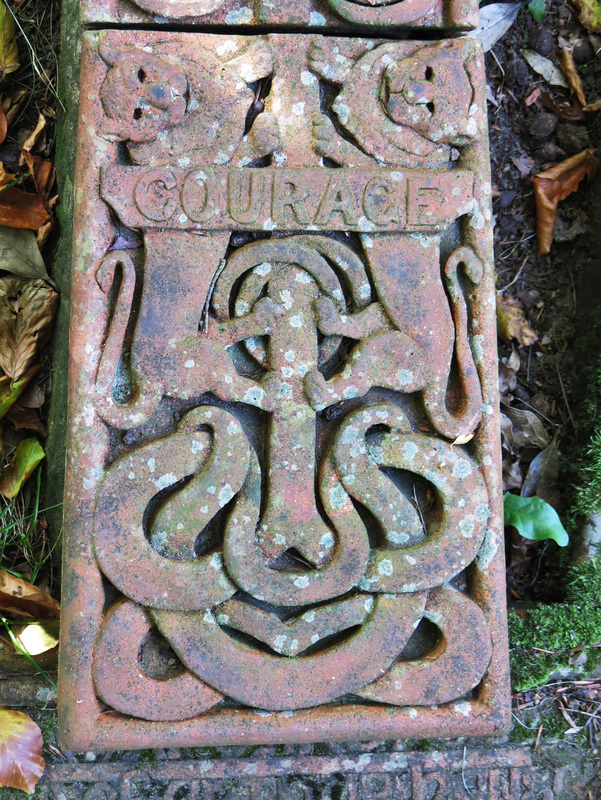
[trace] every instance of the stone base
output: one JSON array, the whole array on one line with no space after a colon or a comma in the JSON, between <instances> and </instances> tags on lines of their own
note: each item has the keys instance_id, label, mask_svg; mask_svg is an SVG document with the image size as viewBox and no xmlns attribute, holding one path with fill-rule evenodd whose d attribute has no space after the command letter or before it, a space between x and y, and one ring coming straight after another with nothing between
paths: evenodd
<instances>
[{"instance_id":1,"label":"stone base","mask_svg":"<svg viewBox=\"0 0 601 800\"><path fill-rule=\"evenodd\" d=\"M40 786L40 797L49 800L197 800L364 800L514 800L571 800L598 796L598 776L595 764L569 745L561 744L534 749L503 744L477 746L454 743L449 751L431 749L427 752L409 752L396 742L343 746L261 747L245 758L241 754L242 748L225 748L196 759L185 758L176 750L147 751L136 758L108 763L66 763L49 766ZM317 750L325 751L328 755L310 755ZM227 751L240 751L222 758Z\"/></svg>"}]
</instances>

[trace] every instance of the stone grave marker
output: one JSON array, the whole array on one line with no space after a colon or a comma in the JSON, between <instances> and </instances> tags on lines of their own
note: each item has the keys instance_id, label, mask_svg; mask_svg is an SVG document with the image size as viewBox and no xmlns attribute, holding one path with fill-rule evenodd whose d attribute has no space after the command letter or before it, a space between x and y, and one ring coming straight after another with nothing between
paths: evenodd
<instances>
[{"instance_id":1,"label":"stone grave marker","mask_svg":"<svg viewBox=\"0 0 601 800\"><path fill-rule=\"evenodd\" d=\"M62 632L59 705L63 745L88 750L495 734L506 730L509 711L489 178L483 57L478 40L462 37L423 41L385 38L405 27L458 30L475 22L475 2L313 0L302 3L261 1L244 7L232 0L88 0L82 4L85 21L124 24L84 33L75 222ZM232 32L209 33L207 26L226 24Z\"/></svg>"}]
</instances>

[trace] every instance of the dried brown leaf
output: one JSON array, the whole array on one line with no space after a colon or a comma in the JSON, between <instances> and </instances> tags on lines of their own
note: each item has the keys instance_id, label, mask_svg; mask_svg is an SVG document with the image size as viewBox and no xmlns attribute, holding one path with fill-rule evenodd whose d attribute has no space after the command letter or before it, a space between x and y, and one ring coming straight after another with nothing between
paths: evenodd
<instances>
[{"instance_id":1,"label":"dried brown leaf","mask_svg":"<svg viewBox=\"0 0 601 800\"><path fill-rule=\"evenodd\" d=\"M585 111L582 106L576 98L572 96L571 104L565 103L557 103L550 93L544 93L540 96L544 106L562 119L570 121L579 121L585 119Z\"/></svg>"},{"instance_id":2,"label":"dried brown leaf","mask_svg":"<svg viewBox=\"0 0 601 800\"><path fill-rule=\"evenodd\" d=\"M28 89L21 89L15 91L10 95L4 97L2 101L2 106L6 116L8 128L13 123L22 107L29 95Z\"/></svg>"},{"instance_id":3,"label":"dried brown leaf","mask_svg":"<svg viewBox=\"0 0 601 800\"><path fill-rule=\"evenodd\" d=\"M510 343L512 339L516 340L520 347L529 346L538 341L538 337L526 319L522 306L512 295L497 295L497 326L498 334L505 342Z\"/></svg>"},{"instance_id":4,"label":"dried brown leaf","mask_svg":"<svg viewBox=\"0 0 601 800\"><path fill-rule=\"evenodd\" d=\"M39 113L38 121L35 128L22 144L21 149L20 166L26 164L26 155L33 154L41 152L46 149L46 120L43 114Z\"/></svg>"},{"instance_id":5,"label":"dried brown leaf","mask_svg":"<svg viewBox=\"0 0 601 800\"><path fill-rule=\"evenodd\" d=\"M43 437L47 437L47 431L41 420L32 408L24 408L15 404L7 412L6 417L14 426L18 430L27 430L35 432L39 434Z\"/></svg>"},{"instance_id":6,"label":"dried brown leaf","mask_svg":"<svg viewBox=\"0 0 601 800\"><path fill-rule=\"evenodd\" d=\"M508 455L504 453L502 461L502 468L503 490L508 491L521 488L523 481L523 477L519 465L519 458L513 459Z\"/></svg>"},{"instance_id":7,"label":"dried brown leaf","mask_svg":"<svg viewBox=\"0 0 601 800\"><path fill-rule=\"evenodd\" d=\"M42 753L43 738L39 726L25 714L15 710L3 708L0 712L0 786L13 788L33 794L37 784L44 772L45 763Z\"/></svg>"},{"instance_id":8,"label":"dried brown leaf","mask_svg":"<svg viewBox=\"0 0 601 800\"><path fill-rule=\"evenodd\" d=\"M0 226L0 262L2 266L2 270L24 278L38 278L46 280L50 280L36 242L35 234L29 230Z\"/></svg>"},{"instance_id":9,"label":"dried brown leaf","mask_svg":"<svg viewBox=\"0 0 601 800\"><path fill-rule=\"evenodd\" d=\"M537 226L538 255L543 255L549 253L553 238L553 229L557 212L558 203L577 190L579 183L586 177L592 176L598 168L598 160L595 155L595 148L589 148L532 177L535 197Z\"/></svg>"},{"instance_id":10,"label":"dried brown leaf","mask_svg":"<svg viewBox=\"0 0 601 800\"><path fill-rule=\"evenodd\" d=\"M541 95L542 91L540 87L536 87L526 98L524 102L527 107L531 106Z\"/></svg>"},{"instance_id":11,"label":"dried brown leaf","mask_svg":"<svg viewBox=\"0 0 601 800\"><path fill-rule=\"evenodd\" d=\"M571 49L566 48L561 51L560 64L562 70L568 80L569 85L572 92L582 107L586 106L587 103L582 83Z\"/></svg>"},{"instance_id":12,"label":"dried brown leaf","mask_svg":"<svg viewBox=\"0 0 601 800\"><path fill-rule=\"evenodd\" d=\"M19 578L4 570L0 569L0 609L4 611L23 618L37 620L60 616L60 604L45 592L24 580Z\"/></svg>"},{"instance_id":13,"label":"dried brown leaf","mask_svg":"<svg viewBox=\"0 0 601 800\"><path fill-rule=\"evenodd\" d=\"M0 190L6 186L16 180L18 176L16 174L10 173L6 171L2 162L0 162Z\"/></svg>"},{"instance_id":14,"label":"dried brown leaf","mask_svg":"<svg viewBox=\"0 0 601 800\"><path fill-rule=\"evenodd\" d=\"M548 446L550 442L550 437L538 416L533 411L512 408L503 406L505 415L511 420L512 426L513 446L519 450L531 446L536 447L542 450Z\"/></svg>"},{"instance_id":15,"label":"dried brown leaf","mask_svg":"<svg viewBox=\"0 0 601 800\"><path fill-rule=\"evenodd\" d=\"M521 495L527 497L536 496L544 500L557 510L560 497L558 481L560 464L557 438L555 438L550 445L540 452L532 461L522 487Z\"/></svg>"},{"instance_id":16,"label":"dried brown leaf","mask_svg":"<svg viewBox=\"0 0 601 800\"><path fill-rule=\"evenodd\" d=\"M49 214L40 197L35 193L25 192L16 188L8 188L0 193L0 226L4 226L23 229L36 230L47 222L49 218Z\"/></svg>"},{"instance_id":17,"label":"dried brown leaf","mask_svg":"<svg viewBox=\"0 0 601 800\"><path fill-rule=\"evenodd\" d=\"M0 278L0 366L6 374L15 381L25 374L34 361L38 350L45 342L49 336L58 299L57 293L44 282L39 280L27 280L11 276Z\"/></svg>"}]
</instances>

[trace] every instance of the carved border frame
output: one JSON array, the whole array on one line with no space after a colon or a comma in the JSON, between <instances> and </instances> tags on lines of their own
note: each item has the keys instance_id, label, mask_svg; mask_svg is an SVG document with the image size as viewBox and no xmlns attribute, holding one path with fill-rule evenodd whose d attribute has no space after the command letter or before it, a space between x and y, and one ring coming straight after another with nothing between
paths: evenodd
<instances>
[{"instance_id":1,"label":"carved border frame","mask_svg":"<svg viewBox=\"0 0 601 800\"><path fill-rule=\"evenodd\" d=\"M489 492L492 537L472 568L471 590L488 617L493 643L493 657L488 674L478 689L477 699L435 707L416 708L367 705L327 705L308 710L267 713L244 708L217 709L183 722L151 722L126 717L115 711L103 712L94 690L91 667L92 653L103 615L104 596L102 578L93 553L91 525L95 494L108 446L108 432L93 406L94 381L108 315L105 300L95 281L96 268L111 244L114 232L108 207L98 196L99 169L114 162L117 146L97 136L94 122L103 114L98 91L106 68L97 52L98 32L84 34L82 58L82 94L79 129L74 242L66 488L65 494L62 633L59 672L59 721L62 745L71 750L108 750L182 746L288 743L382 739L499 735L506 731L510 723L508 649L507 640L497 372L495 298L492 258L492 225L469 229L470 242L485 264L485 276L476 293L473 310L485 346L478 367L484 398L484 418L474 441ZM475 196L488 209L490 205L490 177L487 144L483 141L468 152L469 167L476 176ZM201 34L131 32L138 44L141 36L160 39ZM485 104L483 82L479 99Z\"/></svg>"}]
</instances>

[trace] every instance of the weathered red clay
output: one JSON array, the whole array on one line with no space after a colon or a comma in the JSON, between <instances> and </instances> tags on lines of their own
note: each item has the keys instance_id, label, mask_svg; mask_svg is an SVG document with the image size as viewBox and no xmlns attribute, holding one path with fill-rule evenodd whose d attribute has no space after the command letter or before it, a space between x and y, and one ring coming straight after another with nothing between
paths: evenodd
<instances>
[{"instance_id":1,"label":"weathered red clay","mask_svg":"<svg viewBox=\"0 0 601 800\"><path fill-rule=\"evenodd\" d=\"M389 42L302 35L239 36L115 31L85 35L73 289L72 354L60 707L63 744L74 750L231 743L289 742L496 733L507 725L508 699L495 366L494 296L482 54L475 39ZM183 664L173 678L148 675L138 656L150 627L157 627ZM273 76L263 112L257 115L250 84ZM438 642L425 638L423 619L439 630ZM337 96L330 108L322 106L322 85ZM395 8L352 4L365 12Z\"/></svg>"},{"instance_id":2,"label":"weathered red clay","mask_svg":"<svg viewBox=\"0 0 601 800\"><path fill-rule=\"evenodd\" d=\"M477 26L478 6L476 0L277 0L252 0L245 2L238 0L82 0L83 22L90 23L151 24L158 27L172 23L203 25L228 25L234 27L250 25L275 27L282 26L327 30L354 27L361 29L412 29L427 28L451 31L468 30Z\"/></svg>"}]
</instances>

